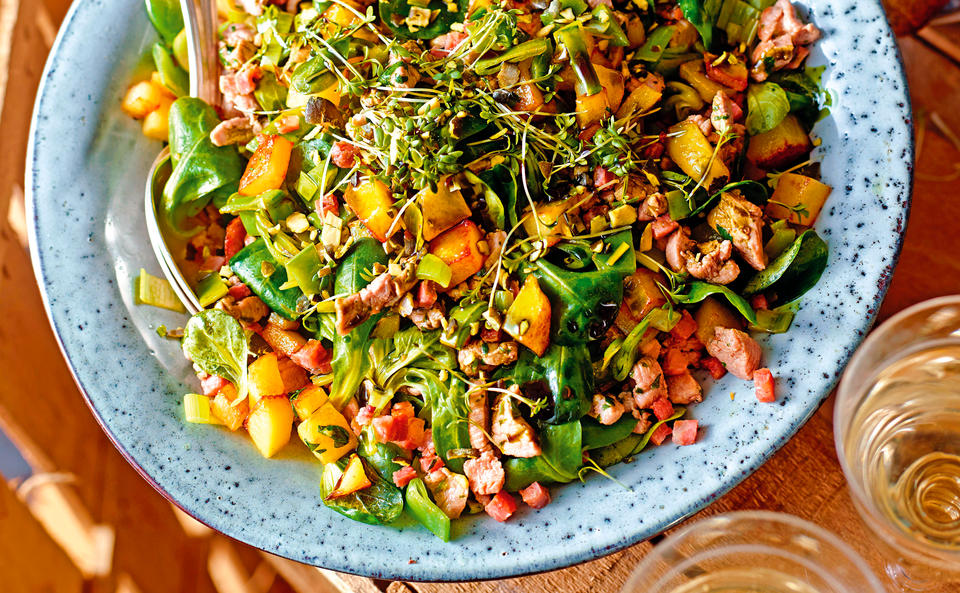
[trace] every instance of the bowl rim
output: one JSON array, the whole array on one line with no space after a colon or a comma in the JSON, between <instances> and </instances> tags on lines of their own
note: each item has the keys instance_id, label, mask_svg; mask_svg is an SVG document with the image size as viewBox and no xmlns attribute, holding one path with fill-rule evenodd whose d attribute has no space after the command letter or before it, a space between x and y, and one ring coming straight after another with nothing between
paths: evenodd
<instances>
[{"instance_id":1,"label":"bowl rim","mask_svg":"<svg viewBox=\"0 0 960 593\"><path fill-rule=\"evenodd\" d=\"M72 3L61 24L44 66L32 113L28 141L24 187L30 256L46 316L75 383L100 427L128 463L165 499L198 521L233 540L257 547L256 545L220 531L192 512L143 468L123 445L99 412L84 383L78 375L53 314L47 289L46 276L38 242L39 221L35 202L37 190L32 170L35 154L43 98L61 48L74 20L92 4L92 0L79 0ZM584 545L572 553L560 552L517 565L509 570L487 570L479 565L468 578L477 581L494 580L543 573L591 561L625 549L673 528L717 500L747 479L785 445L816 412L837 386L840 375L840 371L827 380L827 390L810 403L808 411L782 427L783 438L773 439L769 446L746 463L738 475L724 479L721 487L699 499L693 504L680 510L660 529L642 531L600 548ZM914 176L915 141L911 99L901 52L886 18L880 27L884 35L883 40L893 52L897 77L901 83L907 155L904 160L908 160L903 199L898 206L902 214L902 225L892 242L890 263L880 274L872 302L866 303L867 313L856 328L857 336L837 359L838 370L844 368L875 322L901 254L912 203ZM423 571L384 570L366 566L353 566L332 562L324 566L330 569L354 575L387 580L404 580L420 582L449 582L463 579L446 577L439 570ZM264 550L270 553L299 562L305 562L304 558L279 550ZM884 14L879 0L870 0L866 4L874 6L882 19Z\"/></svg>"}]
</instances>

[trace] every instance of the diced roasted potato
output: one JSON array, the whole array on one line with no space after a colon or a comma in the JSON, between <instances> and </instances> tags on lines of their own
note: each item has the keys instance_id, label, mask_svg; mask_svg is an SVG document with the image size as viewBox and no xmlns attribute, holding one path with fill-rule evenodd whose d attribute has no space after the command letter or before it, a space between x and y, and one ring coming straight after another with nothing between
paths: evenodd
<instances>
[{"instance_id":1,"label":"diced roasted potato","mask_svg":"<svg viewBox=\"0 0 960 593\"><path fill-rule=\"evenodd\" d=\"M124 96L121 106L124 112L133 118L140 119L145 117L150 113L159 107L165 95L161 89L150 81L143 81L135 84L129 88Z\"/></svg>"},{"instance_id":2,"label":"diced roasted potato","mask_svg":"<svg viewBox=\"0 0 960 593\"><path fill-rule=\"evenodd\" d=\"M349 460L345 469L332 492L327 497L328 501L348 495L365 488L370 487L372 483L366 473L361 459L358 455L354 454Z\"/></svg>"},{"instance_id":3,"label":"diced roasted potato","mask_svg":"<svg viewBox=\"0 0 960 593\"><path fill-rule=\"evenodd\" d=\"M258 146L248 163L239 185L239 193L246 196L255 196L272 189L278 189L282 187L286 175L293 146L292 142L281 136L275 135L262 135Z\"/></svg>"},{"instance_id":4,"label":"diced roasted potato","mask_svg":"<svg viewBox=\"0 0 960 593\"><path fill-rule=\"evenodd\" d=\"M599 65L594 66L599 81L606 92L607 105L611 112L616 112L619 108L623 100L624 94L624 80L623 76L619 71Z\"/></svg>"},{"instance_id":5,"label":"diced roasted potato","mask_svg":"<svg viewBox=\"0 0 960 593\"><path fill-rule=\"evenodd\" d=\"M283 392L289 394L307 386L310 382L308 373L304 368L289 358L283 357L278 360L278 364L279 370L283 384Z\"/></svg>"},{"instance_id":6,"label":"diced roasted potato","mask_svg":"<svg viewBox=\"0 0 960 593\"><path fill-rule=\"evenodd\" d=\"M667 285L666 278L660 274L639 266L635 273L624 280L624 295L622 307L616 322L618 328L627 333L653 309L666 303L666 299L658 284Z\"/></svg>"},{"instance_id":7,"label":"diced roasted potato","mask_svg":"<svg viewBox=\"0 0 960 593\"><path fill-rule=\"evenodd\" d=\"M268 458L273 456L289 441L294 417L289 401L285 396L262 397L254 406L247 419L247 429L256 447L263 456Z\"/></svg>"},{"instance_id":8,"label":"diced roasted potato","mask_svg":"<svg viewBox=\"0 0 960 593\"><path fill-rule=\"evenodd\" d=\"M771 130L751 137L748 146L746 154L748 160L761 169L781 169L797 161L812 150L812 144L806 131L794 115L787 115L781 123Z\"/></svg>"},{"instance_id":9,"label":"diced roasted potato","mask_svg":"<svg viewBox=\"0 0 960 593\"><path fill-rule=\"evenodd\" d=\"M540 287L538 279L530 274L526 279L521 289L506 313L503 329L518 342L528 347L541 357L549 346L551 322L551 303Z\"/></svg>"},{"instance_id":10,"label":"diced roasted potato","mask_svg":"<svg viewBox=\"0 0 960 593\"><path fill-rule=\"evenodd\" d=\"M368 178L356 186L348 186L344 192L344 199L347 205L357 216L368 230L381 242L386 241L388 232L393 224L394 216L392 209L394 202L390 189L382 182L374 178ZM395 231L401 228L399 222L395 227Z\"/></svg>"},{"instance_id":11,"label":"diced roasted potato","mask_svg":"<svg viewBox=\"0 0 960 593\"><path fill-rule=\"evenodd\" d=\"M331 403L327 402L322 405L298 426L298 435L320 461L325 464L336 461L357 446L357 439L345 418Z\"/></svg>"},{"instance_id":12,"label":"diced roasted potato","mask_svg":"<svg viewBox=\"0 0 960 593\"><path fill-rule=\"evenodd\" d=\"M445 178L438 183L438 192L433 192L428 186L418 193L417 198L423 217L422 231L424 240L430 241L442 233L469 217L471 212L460 190L451 190Z\"/></svg>"},{"instance_id":13,"label":"diced roasted potato","mask_svg":"<svg viewBox=\"0 0 960 593\"><path fill-rule=\"evenodd\" d=\"M486 255L480 252L478 243L483 239L483 233L472 220L465 220L449 229L430 241L429 252L438 257L450 267L452 273L449 287L451 288L461 283L479 271L483 266Z\"/></svg>"},{"instance_id":14,"label":"diced roasted potato","mask_svg":"<svg viewBox=\"0 0 960 593\"><path fill-rule=\"evenodd\" d=\"M578 93L576 96L576 105L577 119L582 129L586 128L597 122L610 113L610 102L608 98L607 90L603 88L600 92L593 95L582 95Z\"/></svg>"},{"instance_id":15,"label":"diced roasted potato","mask_svg":"<svg viewBox=\"0 0 960 593\"><path fill-rule=\"evenodd\" d=\"M734 60L732 55L721 63L714 65L717 60L718 56L708 53L704 54L705 71L707 76L718 83L737 91L745 91L748 85L748 70L745 61L741 60Z\"/></svg>"},{"instance_id":16,"label":"diced roasted potato","mask_svg":"<svg viewBox=\"0 0 960 593\"><path fill-rule=\"evenodd\" d=\"M715 329L719 327L734 328L738 329L742 327L742 322L740 316L718 300L711 297L707 297L693 315L698 325L696 332L697 337L705 345L713 339Z\"/></svg>"},{"instance_id":17,"label":"diced roasted potato","mask_svg":"<svg viewBox=\"0 0 960 593\"><path fill-rule=\"evenodd\" d=\"M705 103L711 103L717 92L722 91L729 92L725 86L715 81L708 77L705 71L705 64L701 59L697 59L681 64L678 70L679 76L695 89Z\"/></svg>"},{"instance_id":18,"label":"diced roasted potato","mask_svg":"<svg viewBox=\"0 0 960 593\"><path fill-rule=\"evenodd\" d=\"M251 407L262 397L275 396L285 393L283 380L279 370L278 359L276 353L269 353L260 357L248 366L248 388Z\"/></svg>"},{"instance_id":19,"label":"diced roasted potato","mask_svg":"<svg viewBox=\"0 0 960 593\"><path fill-rule=\"evenodd\" d=\"M232 431L234 431L241 427L248 416L249 412L249 404L246 398L237 402L237 392L233 385L228 385L223 387L211 401L211 412L228 428Z\"/></svg>"},{"instance_id":20,"label":"diced roasted potato","mask_svg":"<svg viewBox=\"0 0 960 593\"><path fill-rule=\"evenodd\" d=\"M143 118L142 130L145 136L154 139L164 141L168 141L168 128L169 112L172 102L168 97L164 96L159 106Z\"/></svg>"},{"instance_id":21,"label":"diced roasted potato","mask_svg":"<svg viewBox=\"0 0 960 593\"><path fill-rule=\"evenodd\" d=\"M773 218L787 219L791 222L807 226L812 225L815 221L831 191L832 187L810 177L792 173L786 173L781 175L777 183L777 187L766 207L766 214Z\"/></svg>"},{"instance_id":22,"label":"diced roasted potato","mask_svg":"<svg viewBox=\"0 0 960 593\"><path fill-rule=\"evenodd\" d=\"M519 111L535 112L544 106L544 97L541 91L534 83L526 82L532 79L530 72L531 59L519 62L518 66L520 71L520 84L512 89L519 99L513 108Z\"/></svg>"},{"instance_id":23,"label":"diced roasted potato","mask_svg":"<svg viewBox=\"0 0 960 593\"><path fill-rule=\"evenodd\" d=\"M666 139L666 149L669 156L680 168L686 174L698 181L706 174L702 184L705 188L709 189L714 181L721 178L728 178L730 173L725 164L718 158L713 158L712 166L710 163L714 148L709 142L695 123L688 121L682 121L670 128L671 133L682 132L678 135L670 136ZM706 171L709 164L710 170Z\"/></svg>"},{"instance_id":24,"label":"diced roasted potato","mask_svg":"<svg viewBox=\"0 0 960 593\"><path fill-rule=\"evenodd\" d=\"M565 214L575 204L577 197L561 200L544 204L536 205L536 217L529 208L525 211L528 215L523 222L524 229L530 237L542 237L546 242L548 247L552 246L564 238L570 237L572 233Z\"/></svg>"},{"instance_id":25,"label":"diced roasted potato","mask_svg":"<svg viewBox=\"0 0 960 593\"><path fill-rule=\"evenodd\" d=\"M309 385L300 391L292 400L292 406L299 420L303 421L310 417L313 413L328 401L328 396L324 389L317 385Z\"/></svg>"},{"instance_id":26,"label":"diced roasted potato","mask_svg":"<svg viewBox=\"0 0 960 593\"><path fill-rule=\"evenodd\" d=\"M640 47L646 41L646 30L643 22L639 16L631 16L625 25L625 30L629 43L629 48L634 49Z\"/></svg>"},{"instance_id":27,"label":"diced roasted potato","mask_svg":"<svg viewBox=\"0 0 960 593\"><path fill-rule=\"evenodd\" d=\"M657 85L649 84L641 84L631 92L623 102L617 112L616 117L621 119L631 113L641 114L646 112L653 108L662 98L662 86L658 89Z\"/></svg>"}]
</instances>

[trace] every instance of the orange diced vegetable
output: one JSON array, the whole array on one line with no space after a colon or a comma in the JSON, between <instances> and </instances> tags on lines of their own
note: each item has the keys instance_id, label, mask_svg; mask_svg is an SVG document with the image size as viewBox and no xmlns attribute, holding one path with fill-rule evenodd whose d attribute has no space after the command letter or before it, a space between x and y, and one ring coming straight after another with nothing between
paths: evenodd
<instances>
[{"instance_id":1,"label":"orange diced vegetable","mask_svg":"<svg viewBox=\"0 0 960 593\"><path fill-rule=\"evenodd\" d=\"M697 324L696 334L701 343L706 344L713 340L716 327L735 328L742 328L742 323L738 314L712 297L707 297L694 314L694 318Z\"/></svg>"},{"instance_id":2,"label":"orange diced vegetable","mask_svg":"<svg viewBox=\"0 0 960 593\"><path fill-rule=\"evenodd\" d=\"M250 159L239 184L239 193L246 196L255 196L272 189L278 189L282 187L286 175L293 146L293 143L282 136L268 135L261 135L259 145Z\"/></svg>"},{"instance_id":3,"label":"orange diced vegetable","mask_svg":"<svg viewBox=\"0 0 960 593\"><path fill-rule=\"evenodd\" d=\"M396 230L401 228L399 223L393 226L394 214L392 210L394 202L392 195L388 187L382 182L374 178L368 178L356 186L348 186L344 193L344 199L347 205L357 216L368 230L381 242L386 241L388 232L391 226Z\"/></svg>"},{"instance_id":4,"label":"orange diced vegetable","mask_svg":"<svg viewBox=\"0 0 960 593\"><path fill-rule=\"evenodd\" d=\"M151 112L157 109L160 105L165 96L161 88L150 81L142 81L131 86L127 91L123 99L121 106L125 113L136 119L140 119L145 117Z\"/></svg>"},{"instance_id":5,"label":"orange diced vegetable","mask_svg":"<svg viewBox=\"0 0 960 593\"><path fill-rule=\"evenodd\" d=\"M586 128L600 120L610 113L610 104L607 91L608 90L604 89L593 95L582 95L578 93L576 97L576 105L577 119L582 129Z\"/></svg>"},{"instance_id":6,"label":"orange diced vegetable","mask_svg":"<svg viewBox=\"0 0 960 593\"><path fill-rule=\"evenodd\" d=\"M143 119L142 130L145 135L150 138L163 141L168 141L168 124L169 112L172 102L168 97L164 96L161 100L160 105Z\"/></svg>"},{"instance_id":7,"label":"orange diced vegetable","mask_svg":"<svg viewBox=\"0 0 960 593\"><path fill-rule=\"evenodd\" d=\"M464 221L442 233L430 242L429 252L438 257L450 268L452 273L449 287L453 287L463 282L479 271L483 266L486 255L480 252L478 244L483 239L483 233L472 220L465 220Z\"/></svg>"},{"instance_id":8,"label":"orange diced vegetable","mask_svg":"<svg viewBox=\"0 0 960 593\"><path fill-rule=\"evenodd\" d=\"M523 226L528 236L541 238L546 241L546 246L551 247L564 238L572 236L572 232L565 215L567 211L575 205L579 198L574 197L567 200L563 200L537 205L535 217L531 209L527 210Z\"/></svg>"},{"instance_id":9,"label":"orange diced vegetable","mask_svg":"<svg viewBox=\"0 0 960 593\"><path fill-rule=\"evenodd\" d=\"M263 456L268 458L274 455L289 441L294 417L289 401L285 396L262 397L253 408L247 420L247 429L257 449Z\"/></svg>"},{"instance_id":10,"label":"orange diced vegetable","mask_svg":"<svg viewBox=\"0 0 960 593\"><path fill-rule=\"evenodd\" d=\"M729 170L719 158L713 158L712 165L710 162L714 152L714 148L709 142L696 124L690 121L683 121L669 128L671 133L680 133L666 138L666 149L669 156L681 169L685 173L695 180L700 181L702 177L706 176L702 183L703 187L709 189L714 180L729 177Z\"/></svg>"},{"instance_id":11,"label":"orange diced vegetable","mask_svg":"<svg viewBox=\"0 0 960 593\"><path fill-rule=\"evenodd\" d=\"M249 405L247 399L237 401L237 392L232 384L227 384L222 388L211 401L211 412L228 428L232 431L234 431L241 427L247 418L249 411Z\"/></svg>"},{"instance_id":12,"label":"orange diced vegetable","mask_svg":"<svg viewBox=\"0 0 960 593\"><path fill-rule=\"evenodd\" d=\"M430 241L443 232L470 217L471 212L460 190L451 190L445 178L438 183L438 191L434 192L427 186L416 195L423 215L422 231L424 240Z\"/></svg>"},{"instance_id":13,"label":"orange diced vegetable","mask_svg":"<svg viewBox=\"0 0 960 593\"><path fill-rule=\"evenodd\" d=\"M746 154L748 160L761 169L778 169L788 166L807 154L812 148L812 144L806 131L795 116L791 114L786 116L783 121L771 130L757 135L750 138Z\"/></svg>"},{"instance_id":14,"label":"orange diced vegetable","mask_svg":"<svg viewBox=\"0 0 960 593\"><path fill-rule=\"evenodd\" d=\"M279 370L278 359L276 353L268 353L255 360L248 368L248 384L251 404L255 404L260 398L285 394L283 380Z\"/></svg>"},{"instance_id":15,"label":"orange diced vegetable","mask_svg":"<svg viewBox=\"0 0 960 593\"><path fill-rule=\"evenodd\" d=\"M321 386L315 385L309 385L300 391L292 400L292 406L298 418L302 421L307 419L318 409L329 400L325 391Z\"/></svg>"},{"instance_id":16,"label":"orange diced vegetable","mask_svg":"<svg viewBox=\"0 0 960 593\"><path fill-rule=\"evenodd\" d=\"M346 468L338 481L334 490L327 496L327 500L330 500L346 496L362 489L370 487L372 483L367 476L361 459L358 455L354 454L349 460Z\"/></svg>"},{"instance_id":17,"label":"orange diced vegetable","mask_svg":"<svg viewBox=\"0 0 960 593\"><path fill-rule=\"evenodd\" d=\"M787 219L791 222L807 226L812 225L815 221L831 191L832 187L810 177L792 173L786 173L781 175L777 183L777 187L766 207L766 213L773 218Z\"/></svg>"},{"instance_id":18,"label":"orange diced vegetable","mask_svg":"<svg viewBox=\"0 0 960 593\"><path fill-rule=\"evenodd\" d=\"M607 106L611 112L616 112L619 108L623 100L625 91L624 84L624 77L619 71L599 65L594 65L598 80L606 92Z\"/></svg>"},{"instance_id":19,"label":"orange diced vegetable","mask_svg":"<svg viewBox=\"0 0 960 593\"><path fill-rule=\"evenodd\" d=\"M540 287L538 279L531 275L526 278L521 289L506 313L503 329L521 344L525 345L541 357L549 346L551 321L551 303Z\"/></svg>"}]
</instances>

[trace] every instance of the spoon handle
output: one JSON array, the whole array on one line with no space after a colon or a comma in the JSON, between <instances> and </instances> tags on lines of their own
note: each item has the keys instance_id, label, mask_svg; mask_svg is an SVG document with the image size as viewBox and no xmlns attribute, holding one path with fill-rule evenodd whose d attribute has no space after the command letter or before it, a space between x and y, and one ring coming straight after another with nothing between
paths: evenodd
<instances>
[{"instance_id":1,"label":"spoon handle","mask_svg":"<svg viewBox=\"0 0 960 593\"><path fill-rule=\"evenodd\" d=\"M213 106L220 103L219 78L219 67L217 45L217 12L215 0L180 0L188 43L189 77L190 95L202 99Z\"/></svg>"}]
</instances>

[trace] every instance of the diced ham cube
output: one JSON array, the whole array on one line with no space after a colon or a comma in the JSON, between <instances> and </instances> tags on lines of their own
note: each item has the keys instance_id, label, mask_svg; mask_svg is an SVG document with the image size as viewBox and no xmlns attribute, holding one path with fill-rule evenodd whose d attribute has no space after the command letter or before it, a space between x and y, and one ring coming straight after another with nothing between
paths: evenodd
<instances>
[{"instance_id":1,"label":"diced ham cube","mask_svg":"<svg viewBox=\"0 0 960 593\"><path fill-rule=\"evenodd\" d=\"M696 331L699 325L688 311L683 310L681 314L681 319L669 333L679 339L684 340L689 339Z\"/></svg>"},{"instance_id":2,"label":"diced ham cube","mask_svg":"<svg viewBox=\"0 0 960 593\"><path fill-rule=\"evenodd\" d=\"M242 283L239 283L228 288L228 292L231 297L238 301L242 300L252 295L252 292L247 285Z\"/></svg>"},{"instance_id":3,"label":"diced ham cube","mask_svg":"<svg viewBox=\"0 0 960 593\"><path fill-rule=\"evenodd\" d=\"M767 368L756 369L753 375L754 385L755 383L756 396L759 402L766 403L771 403L775 401L775 382L771 371Z\"/></svg>"},{"instance_id":4,"label":"diced ham cube","mask_svg":"<svg viewBox=\"0 0 960 593\"><path fill-rule=\"evenodd\" d=\"M674 444L679 445L690 445L695 443L697 437L698 425L698 420L678 420L674 423L672 436Z\"/></svg>"},{"instance_id":5,"label":"diced ham cube","mask_svg":"<svg viewBox=\"0 0 960 593\"><path fill-rule=\"evenodd\" d=\"M405 440L407 431L407 420L388 415L372 418L372 424L377 440L384 443Z\"/></svg>"},{"instance_id":6,"label":"diced ham cube","mask_svg":"<svg viewBox=\"0 0 960 593\"><path fill-rule=\"evenodd\" d=\"M417 474L415 470L412 466L405 466L393 473L392 478L395 485L399 488L403 488L413 479L417 477Z\"/></svg>"},{"instance_id":7,"label":"diced ham cube","mask_svg":"<svg viewBox=\"0 0 960 593\"><path fill-rule=\"evenodd\" d=\"M765 310L769 309L769 305L766 296L761 294L758 294L753 296L750 300L750 304L753 309L758 310Z\"/></svg>"},{"instance_id":8,"label":"diced ham cube","mask_svg":"<svg viewBox=\"0 0 960 593\"><path fill-rule=\"evenodd\" d=\"M230 384L229 381L221 377L214 375L208 375L207 377L201 380L201 388L204 395L209 396L213 396L220 392L223 387Z\"/></svg>"},{"instance_id":9,"label":"diced ham cube","mask_svg":"<svg viewBox=\"0 0 960 593\"><path fill-rule=\"evenodd\" d=\"M517 510L517 504L513 496L504 490L500 490L490 501L484 508L487 513L496 520L500 522L505 522Z\"/></svg>"},{"instance_id":10,"label":"diced ham cube","mask_svg":"<svg viewBox=\"0 0 960 593\"><path fill-rule=\"evenodd\" d=\"M550 503L551 499L549 491L538 482L534 482L527 487L519 491L523 501L532 508L540 509Z\"/></svg>"},{"instance_id":11,"label":"diced ham cube","mask_svg":"<svg viewBox=\"0 0 960 593\"><path fill-rule=\"evenodd\" d=\"M225 230L224 249L225 258L229 260L244 247L245 241L247 234L240 217L236 217L227 226Z\"/></svg>"},{"instance_id":12,"label":"diced ham cube","mask_svg":"<svg viewBox=\"0 0 960 593\"><path fill-rule=\"evenodd\" d=\"M409 418L406 424L406 434L405 438L397 443L401 448L408 450L414 450L422 447L425 436L425 423L423 419L417 418Z\"/></svg>"},{"instance_id":13,"label":"diced ham cube","mask_svg":"<svg viewBox=\"0 0 960 593\"><path fill-rule=\"evenodd\" d=\"M664 420L670 417L675 412L672 404L667 398L661 398L653 402L651 408L658 420Z\"/></svg>"},{"instance_id":14,"label":"diced ham cube","mask_svg":"<svg viewBox=\"0 0 960 593\"><path fill-rule=\"evenodd\" d=\"M415 411L412 404L406 401L394 403L391 409L391 416L410 419L415 417Z\"/></svg>"},{"instance_id":15,"label":"diced ham cube","mask_svg":"<svg viewBox=\"0 0 960 593\"><path fill-rule=\"evenodd\" d=\"M354 166L356 159L360 152L359 148L348 142L344 141L338 141L333 144L330 154L331 161L338 167L348 169Z\"/></svg>"},{"instance_id":16,"label":"diced ham cube","mask_svg":"<svg viewBox=\"0 0 960 593\"><path fill-rule=\"evenodd\" d=\"M699 361L700 355L697 351L682 350L676 347L671 347L664 352L661 366L665 375L670 376L681 375L687 373L690 366L695 364Z\"/></svg>"},{"instance_id":17,"label":"diced ham cube","mask_svg":"<svg viewBox=\"0 0 960 593\"><path fill-rule=\"evenodd\" d=\"M604 167L598 165L594 171L594 187L599 191L612 188L610 186L618 180L617 176L612 173Z\"/></svg>"},{"instance_id":18,"label":"diced ham cube","mask_svg":"<svg viewBox=\"0 0 960 593\"><path fill-rule=\"evenodd\" d=\"M438 295L437 296L436 285L433 281L427 280L423 280L417 285L416 302L416 306L419 308L430 308L436 303Z\"/></svg>"},{"instance_id":19,"label":"diced ham cube","mask_svg":"<svg viewBox=\"0 0 960 593\"><path fill-rule=\"evenodd\" d=\"M338 198L334 194L330 193L325 195L321 199L321 214L331 213L335 216L339 216L340 207Z\"/></svg>"},{"instance_id":20,"label":"diced ham cube","mask_svg":"<svg viewBox=\"0 0 960 593\"><path fill-rule=\"evenodd\" d=\"M718 380L724 376L727 372L723 364L715 357L710 356L701 359L700 365L709 372L713 379Z\"/></svg>"},{"instance_id":21,"label":"diced ham cube","mask_svg":"<svg viewBox=\"0 0 960 593\"><path fill-rule=\"evenodd\" d=\"M670 427L665 424L661 424L663 425L658 426L651 435L650 440L654 445L658 445L662 444L671 433L672 431Z\"/></svg>"},{"instance_id":22,"label":"diced ham cube","mask_svg":"<svg viewBox=\"0 0 960 593\"><path fill-rule=\"evenodd\" d=\"M655 219L651 224L654 238L661 239L669 235L680 226L677 222L670 218L668 214L664 214Z\"/></svg>"},{"instance_id":23,"label":"diced ham cube","mask_svg":"<svg viewBox=\"0 0 960 593\"><path fill-rule=\"evenodd\" d=\"M276 124L278 133L285 134L292 132L300 128L300 120L298 116L294 115L288 115L290 116L285 116L277 120Z\"/></svg>"},{"instance_id":24,"label":"diced ham cube","mask_svg":"<svg viewBox=\"0 0 960 593\"><path fill-rule=\"evenodd\" d=\"M355 419L358 425L362 427L370 423L375 416L376 410L373 406L367 405L359 410L357 414Z\"/></svg>"},{"instance_id":25,"label":"diced ham cube","mask_svg":"<svg viewBox=\"0 0 960 593\"><path fill-rule=\"evenodd\" d=\"M290 357L294 362L306 370L315 373L321 373L325 374L331 372L330 362L332 357L332 353L322 346L320 341L311 339Z\"/></svg>"}]
</instances>

